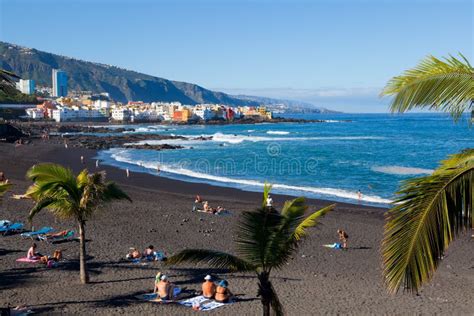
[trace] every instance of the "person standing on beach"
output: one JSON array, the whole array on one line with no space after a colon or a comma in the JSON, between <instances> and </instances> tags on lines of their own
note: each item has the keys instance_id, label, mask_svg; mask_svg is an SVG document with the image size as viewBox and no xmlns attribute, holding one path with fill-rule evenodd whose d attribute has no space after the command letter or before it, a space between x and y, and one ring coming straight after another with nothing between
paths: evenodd
<instances>
[{"instance_id":1,"label":"person standing on beach","mask_svg":"<svg viewBox=\"0 0 474 316\"><path fill-rule=\"evenodd\" d=\"M160 174L160 166L158 163L157 168L157 174Z\"/></svg>"},{"instance_id":2,"label":"person standing on beach","mask_svg":"<svg viewBox=\"0 0 474 316\"><path fill-rule=\"evenodd\" d=\"M81 160L81 164L84 164L84 158L81 154L80 158Z\"/></svg>"},{"instance_id":3,"label":"person standing on beach","mask_svg":"<svg viewBox=\"0 0 474 316\"><path fill-rule=\"evenodd\" d=\"M362 197L362 191L361 193L360 188L357 193L358 195L358 199L360 204Z\"/></svg>"},{"instance_id":4,"label":"person standing on beach","mask_svg":"<svg viewBox=\"0 0 474 316\"><path fill-rule=\"evenodd\" d=\"M64 140L64 145L66 150L68 147L67 140Z\"/></svg>"},{"instance_id":5,"label":"person standing on beach","mask_svg":"<svg viewBox=\"0 0 474 316\"><path fill-rule=\"evenodd\" d=\"M272 207L273 209L273 200L269 194L266 200L266 204L267 208L271 209Z\"/></svg>"},{"instance_id":6,"label":"person standing on beach","mask_svg":"<svg viewBox=\"0 0 474 316\"><path fill-rule=\"evenodd\" d=\"M129 178L130 176L130 172L128 168L126 170L126 177Z\"/></svg>"},{"instance_id":7,"label":"person standing on beach","mask_svg":"<svg viewBox=\"0 0 474 316\"><path fill-rule=\"evenodd\" d=\"M99 168L99 160L96 160L96 168Z\"/></svg>"}]
</instances>

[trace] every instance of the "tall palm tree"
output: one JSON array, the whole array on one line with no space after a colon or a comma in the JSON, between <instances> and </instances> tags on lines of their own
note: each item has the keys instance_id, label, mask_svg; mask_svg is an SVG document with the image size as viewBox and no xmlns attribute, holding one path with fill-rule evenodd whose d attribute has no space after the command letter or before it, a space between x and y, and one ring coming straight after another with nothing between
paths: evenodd
<instances>
[{"instance_id":1,"label":"tall palm tree","mask_svg":"<svg viewBox=\"0 0 474 316\"><path fill-rule=\"evenodd\" d=\"M105 203L118 199L123 199L132 200L113 182L105 182L105 172L95 173L91 174L85 169L79 173L76 178L71 170L57 164L36 164L28 170L27 177L35 183L27 190L26 195L34 199L36 203L29 213L30 220L43 209L47 209L59 218L70 219L75 219L78 223L80 243L80 279L83 284L88 283L89 279L86 264L85 223Z\"/></svg>"},{"instance_id":2,"label":"tall palm tree","mask_svg":"<svg viewBox=\"0 0 474 316\"><path fill-rule=\"evenodd\" d=\"M320 217L333 209L335 205L328 206L305 217L304 215L307 209L304 198L300 197L285 203L281 213L272 208L267 208L265 202L271 187L266 185L264 189L262 206L256 210L243 212L238 228L235 242L238 256L218 251L202 249L190 249L184 250L170 258L166 264L176 264L185 262L196 263L204 263L215 268L225 268L235 271L252 271L256 273L258 281L258 296L260 296L263 309L263 315L269 315L272 309L276 315L283 315L283 309L270 279L270 271L281 269L298 249L299 243L307 234L307 229L316 225Z\"/></svg>"},{"instance_id":3,"label":"tall palm tree","mask_svg":"<svg viewBox=\"0 0 474 316\"><path fill-rule=\"evenodd\" d=\"M449 157L430 175L405 181L397 195L393 208L387 213L382 248L385 282L389 292L396 293L402 285L409 291L418 292L422 285L431 279L451 241L461 233L473 227L474 181L474 149L471 148ZM422 61L418 66L391 80L383 91L382 95L395 95L390 108L394 112L403 112L415 108L427 108L449 112L456 120L460 118L463 112L473 110L474 92L474 69L461 54L462 60L450 56L443 61L431 56Z\"/></svg>"}]
</instances>

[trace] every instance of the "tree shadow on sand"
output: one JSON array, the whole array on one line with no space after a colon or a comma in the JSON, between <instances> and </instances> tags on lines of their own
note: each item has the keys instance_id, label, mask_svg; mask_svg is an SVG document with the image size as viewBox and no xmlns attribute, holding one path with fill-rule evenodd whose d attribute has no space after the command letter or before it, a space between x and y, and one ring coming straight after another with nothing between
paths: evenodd
<instances>
[{"instance_id":1,"label":"tree shadow on sand","mask_svg":"<svg viewBox=\"0 0 474 316\"><path fill-rule=\"evenodd\" d=\"M25 251L23 250L12 250L8 249L0 248L0 256L4 256L12 253L20 253Z\"/></svg>"},{"instance_id":2,"label":"tree shadow on sand","mask_svg":"<svg viewBox=\"0 0 474 316\"><path fill-rule=\"evenodd\" d=\"M4 271L0 271L0 290L5 290L13 288L24 285L30 283L34 283L37 277L33 274L43 269L40 268L32 267L30 268L25 268L13 269Z\"/></svg>"}]
</instances>

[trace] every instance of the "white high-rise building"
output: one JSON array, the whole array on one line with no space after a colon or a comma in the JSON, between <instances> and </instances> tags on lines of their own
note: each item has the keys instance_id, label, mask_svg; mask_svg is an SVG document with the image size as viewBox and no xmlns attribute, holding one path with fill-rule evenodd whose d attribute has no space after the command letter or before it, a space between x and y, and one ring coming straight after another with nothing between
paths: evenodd
<instances>
[{"instance_id":1,"label":"white high-rise building","mask_svg":"<svg viewBox=\"0 0 474 316\"><path fill-rule=\"evenodd\" d=\"M33 94L35 91L35 81L33 80L26 80L20 79L18 83L16 85L17 89L21 92L25 94Z\"/></svg>"}]
</instances>

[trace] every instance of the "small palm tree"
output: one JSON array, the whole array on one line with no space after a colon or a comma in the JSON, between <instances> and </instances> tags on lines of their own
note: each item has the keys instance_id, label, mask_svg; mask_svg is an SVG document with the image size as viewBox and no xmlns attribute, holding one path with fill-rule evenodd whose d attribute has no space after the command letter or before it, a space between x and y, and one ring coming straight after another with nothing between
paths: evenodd
<instances>
[{"instance_id":1,"label":"small palm tree","mask_svg":"<svg viewBox=\"0 0 474 316\"><path fill-rule=\"evenodd\" d=\"M235 242L239 257L219 251L200 249L190 249L184 250L170 258L167 264L176 264L185 262L198 263L204 263L215 268L225 268L235 271L252 271L256 273L258 281L258 296L260 296L263 307L263 315L269 315L272 309L276 315L283 315L283 309L270 279L270 271L281 269L298 249L299 242L307 235L307 229L316 225L319 218L333 209L335 205L331 205L313 213L306 217L304 215L307 209L304 198L300 197L285 203L281 213L272 208L265 207L265 202L271 187L266 185L264 189L262 206L254 211L243 212L239 225Z\"/></svg>"},{"instance_id":2,"label":"small palm tree","mask_svg":"<svg viewBox=\"0 0 474 316\"><path fill-rule=\"evenodd\" d=\"M80 245L80 279L83 284L88 283L89 279L86 264L85 223L104 203L119 199L123 199L132 200L114 182L105 182L105 172L100 172L91 174L85 169L75 177L71 170L57 164L38 164L29 169L26 176L35 183L27 190L26 195L34 199L36 204L31 210L29 214L29 220L32 220L37 213L46 208L59 218L70 219L74 219L78 222Z\"/></svg>"},{"instance_id":3,"label":"small palm tree","mask_svg":"<svg viewBox=\"0 0 474 316\"><path fill-rule=\"evenodd\" d=\"M394 206L387 214L382 249L385 282L389 292L396 293L402 285L411 292L417 292L423 284L431 279L451 241L460 233L473 227L474 181L474 149L468 149L460 153L453 155L446 160L431 175L405 181L398 193ZM463 112L473 110L474 90L474 70L467 60L461 55L463 61L452 57L443 61L431 56L422 61L417 67L406 71L403 75L393 78L381 94L395 96L390 109L395 112L404 112L413 108L427 108L449 112L457 120Z\"/></svg>"}]
</instances>

